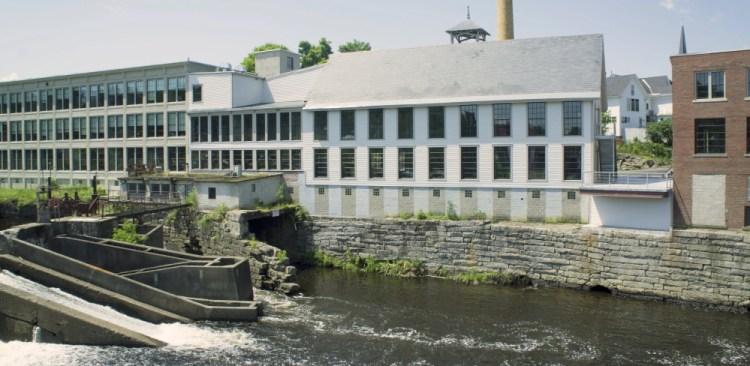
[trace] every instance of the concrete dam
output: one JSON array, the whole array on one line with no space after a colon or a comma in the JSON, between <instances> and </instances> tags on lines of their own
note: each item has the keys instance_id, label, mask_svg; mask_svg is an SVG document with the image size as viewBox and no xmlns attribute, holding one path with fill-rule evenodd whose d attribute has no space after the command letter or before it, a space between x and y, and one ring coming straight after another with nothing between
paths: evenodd
<instances>
[{"instance_id":1,"label":"concrete dam","mask_svg":"<svg viewBox=\"0 0 750 366\"><path fill-rule=\"evenodd\" d=\"M67 235L60 225L42 224L29 224L0 233L0 339L28 341L41 338L44 342L98 345L147 346L163 346L165 341L153 338L149 327L142 324L185 323L201 320L256 321L261 312L261 304L253 300L250 266L247 259L232 257L208 257L80 235ZM119 316L97 316L101 309L93 311L90 302L105 306L127 315ZM123 316L134 320L122 320Z\"/></svg>"}]
</instances>

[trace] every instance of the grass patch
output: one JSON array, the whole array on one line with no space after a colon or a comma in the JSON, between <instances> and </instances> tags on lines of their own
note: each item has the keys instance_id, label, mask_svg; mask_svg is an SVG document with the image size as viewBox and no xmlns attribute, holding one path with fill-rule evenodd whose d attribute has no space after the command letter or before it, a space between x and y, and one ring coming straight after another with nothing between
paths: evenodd
<instances>
[{"instance_id":1,"label":"grass patch","mask_svg":"<svg viewBox=\"0 0 750 366\"><path fill-rule=\"evenodd\" d=\"M471 271L469 272L461 273L448 276L448 278L457 282L476 285L481 284L500 284L504 285L527 286L531 284L529 277L518 275L514 275L500 271L490 272Z\"/></svg>"},{"instance_id":2,"label":"grass patch","mask_svg":"<svg viewBox=\"0 0 750 366\"><path fill-rule=\"evenodd\" d=\"M137 233L137 229L135 224L131 222L125 222L116 229L114 231L112 239L128 243L137 244L141 244L145 243L147 239L147 235L142 235Z\"/></svg>"},{"instance_id":3,"label":"grass patch","mask_svg":"<svg viewBox=\"0 0 750 366\"><path fill-rule=\"evenodd\" d=\"M215 208L210 212L204 214L199 218L197 222L198 226L203 229L207 229L214 224L223 222L229 209L225 204L221 204Z\"/></svg>"},{"instance_id":4,"label":"grass patch","mask_svg":"<svg viewBox=\"0 0 750 366\"><path fill-rule=\"evenodd\" d=\"M321 252L312 252L307 255L305 261L308 265L312 265L318 267L326 267L340 269L352 272L360 272L373 273L387 276L404 277L411 277L422 276L426 274L426 269L422 261L417 259L411 260L397 260L393 261L377 260L371 257L364 258L353 255L348 252L342 257L337 257Z\"/></svg>"}]
</instances>

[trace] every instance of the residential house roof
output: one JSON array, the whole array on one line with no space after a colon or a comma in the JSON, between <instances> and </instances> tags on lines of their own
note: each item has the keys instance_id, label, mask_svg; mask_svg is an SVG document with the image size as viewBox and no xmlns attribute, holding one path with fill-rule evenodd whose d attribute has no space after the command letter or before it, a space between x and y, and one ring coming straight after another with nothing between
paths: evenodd
<instances>
[{"instance_id":1,"label":"residential house roof","mask_svg":"<svg viewBox=\"0 0 750 366\"><path fill-rule=\"evenodd\" d=\"M638 79L637 75L633 74L626 75L613 75L606 78L606 96L617 96L622 95L625 91L630 82Z\"/></svg>"},{"instance_id":2,"label":"residential house roof","mask_svg":"<svg viewBox=\"0 0 750 366\"><path fill-rule=\"evenodd\" d=\"M600 98L604 58L602 34L588 35L465 43L414 48L335 54L324 67L310 92L306 109L352 108L356 107L473 102L485 100L525 100L537 98Z\"/></svg>"},{"instance_id":3,"label":"residential house roof","mask_svg":"<svg viewBox=\"0 0 750 366\"><path fill-rule=\"evenodd\" d=\"M661 75L663 76L659 76L644 78L640 79L645 88L649 93L653 95L658 94L672 94L672 83L666 75Z\"/></svg>"}]
</instances>

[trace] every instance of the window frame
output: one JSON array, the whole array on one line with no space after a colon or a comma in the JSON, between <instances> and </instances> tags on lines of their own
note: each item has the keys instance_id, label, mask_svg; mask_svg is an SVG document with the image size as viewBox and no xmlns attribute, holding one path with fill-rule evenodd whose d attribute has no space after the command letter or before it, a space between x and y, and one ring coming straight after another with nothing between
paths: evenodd
<instances>
[{"instance_id":1,"label":"window frame","mask_svg":"<svg viewBox=\"0 0 750 366\"><path fill-rule=\"evenodd\" d=\"M191 89L192 98L192 102L195 103L202 103L202 84L193 84Z\"/></svg>"},{"instance_id":2,"label":"window frame","mask_svg":"<svg viewBox=\"0 0 750 366\"><path fill-rule=\"evenodd\" d=\"M314 141L328 141L329 137L328 122L328 115L327 111L314 111L314 131L313 136Z\"/></svg>"},{"instance_id":3,"label":"window frame","mask_svg":"<svg viewBox=\"0 0 750 366\"><path fill-rule=\"evenodd\" d=\"M694 143L694 153L696 156L707 155L725 155L727 146L726 121L724 118L709 118L705 119L695 119L694 124L695 124L694 129L695 134ZM711 138L717 138L720 144L710 145ZM710 125L712 122L714 125ZM713 132L710 130L713 128Z\"/></svg>"},{"instance_id":4,"label":"window frame","mask_svg":"<svg viewBox=\"0 0 750 366\"><path fill-rule=\"evenodd\" d=\"M512 103L496 103L492 105L493 111L493 123L492 127L493 131L493 137L512 137Z\"/></svg>"},{"instance_id":5,"label":"window frame","mask_svg":"<svg viewBox=\"0 0 750 366\"><path fill-rule=\"evenodd\" d=\"M313 174L314 178L321 179L328 179L328 148L314 148L313 151Z\"/></svg>"},{"instance_id":6,"label":"window frame","mask_svg":"<svg viewBox=\"0 0 750 366\"><path fill-rule=\"evenodd\" d=\"M398 147L398 179L414 179L414 147Z\"/></svg>"},{"instance_id":7,"label":"window frame","mask_svg":"<svg viewBox=\"0 0 750 366\"><path fill-rule=\"evenodd\" d=\"M726 72L723 70L706 70L704 71L696 71L694 74L694 95L695 101L725 100L726 100ZM699 86L699 76L704 75L706 86ZM714 88L719 85L721 86L721 96L717 96L717 92ZM721 84L716 83L716 76L721 73ZM702 88L705 88L705 96L703 96Z\"/></svg>"},{"instance_id":8,"label":"window frame","mask_svg":"<svg viewBox=\"0 0 750 366\"><path fill-rule=\"evenodd\" d=\"M583 146L579 145L565 145L563 148L563 181L582 181L583 173ZM569 156L569 152L574 155L573 149L577 149L577 156ZM569 164L573 164L570 167ZM572 159L575 158L575 161Z\"/></svg>"},{"instance_id":9,"label":"window frame","mask_svg":"<svg viewBox=\"0 0 750 366\"><path fill-rule=\"evenodd\" d=\"M512 179L512 145L493 145L493 180L508 180ZM507 162L503 161L504 162L498 162L498 149L503 149L503 148L507 150ZM506 171L508 175L500 174L499 175L500 171Z\"/></svg>"},{"instance_id":10,"label":"window frame","mask_svg":"<svg viewBox=\"0 0 750 366\"><path fill-rule=\"evenodd\" d=\"M340 173L342 179L347 179L356 178L356 148L352 147L345 148L340 148L340 161L341 169Z\"/></svg>"},{"instance_id":11,"label":"window frame","mask_svg":"<svg viewBox=\"0 0 750 366\"><path fill-rule=\"evenodd\" d=\"M443 146L433 146L428 148L428 180L446 180L445 163L445 152L446 148ZM433 152L436 153L439 151L440 153L440 158L438 162L437 156L433 156Z\"/></svg>"},{"instance_id":12,"label":"window frame","mask_svg":"<svg viewBox=\"0 0 750 366\"><path fill-rule=\"evenodd\" d=\"M406 107L402 108L397 108L397 139L403 140L404 139L414 139L414 109L411 107Z\"/></svg>"},{"instance_id":13,"label":"window frame","mask_svg":"<svg viewBox=\"0 0 750 366\"><path fill-rule=\"evenodd\" d=\"M478 146L473 145L471 146L460 146L460 180L477 180L479 177L479 150ZM474 161L466 161L466 159L471 158L472 154ZM473 149L473 153L471 152Z\"/></svg>"},{"instance_id":14,"label":"window frame","mask_svg":"<svg viewBox=\"0 0 750 366\"><path fill-rule=\"evenodd\" d=\"M546 102L528 102L527 105L527 137L546 137ZM538 114L533 114L532 112L536 113ZM539 131L534 131L538 129Z\"/></svg>"},{"instance_id":15,"label":"window frame","mask_svg":"<svg viewBox=\"0 0 750 366\"><path fill-rule=\"evenodd\" d=\"M583 136L583 105L582 101L563 101L563 136Z\"/></svg>"},{"instance_id":16,"label":"window frame","mask_svg":"<svg viewBox=\"0 0 750 366\"><path fill-rule=\"evenodd\" d=\"M368 140L384 140L384 109L368 109Z\"/></svg>"},{"instance_id":17,"label":"window frame","mask_svg":"<svg viewBox=\"0 0 750 366\"><path fill-rule=\"evenodd\" d=\"M445 138L445 106L432 106L428 108L428 139L440 139Z\"/></svg>"},{"instance_id":18,"label":"window frame","mask_svg":"<svg viewBox=\"0 0 750 366\"><path fill-rule=\"evenodd\" d=\"M371 179L383 179L385 171L385 149L382 147L370 147L368 150L368 177ZM379 155L379 160L373 158L377 158Z\"/></svg>"},{"instance_id":19,"label":"window frame","mask_svg":"<svg viewBox=\"0 0 750 366\"><path fill-rule=\"evenodd\" d=\"M356 140L356 119L354 110L342 110L340 113L340 141L351 141Z\"/></svg>"},{"instance_id":20,"label":"window frame","mask_svg":"<svg viewBox=\"0 0 750 366\"><path fill-rule=\"evenodd\" d=\"M547 181L547 145L527 145L527 180L532 181ZM540 162L533 159L535 154L538 158L538 149L541 149L543 161ZM538 166L532 166L532 164L539 165L543 165L543 169L540 171ZM543 173L540 176L539 173Z\"/></svg>"}]
</instances>

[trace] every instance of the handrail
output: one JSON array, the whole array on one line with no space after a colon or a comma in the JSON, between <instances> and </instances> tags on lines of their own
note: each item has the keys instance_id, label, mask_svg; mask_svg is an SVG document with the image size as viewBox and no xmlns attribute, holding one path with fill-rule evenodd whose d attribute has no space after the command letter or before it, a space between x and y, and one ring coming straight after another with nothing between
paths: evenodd
<instances>
[{"instance_id":1,"label":"handrail","mask_svg":"<svg viewBox=\"0 0 750 366\"><path fill-rule=\"evenodd\" d=\"M612 172L603 172L592 171L584 173L584 185L601 186L620 187L636 189L672 189L672 178L669 172Z\"/></svg>"}]
</instances>

